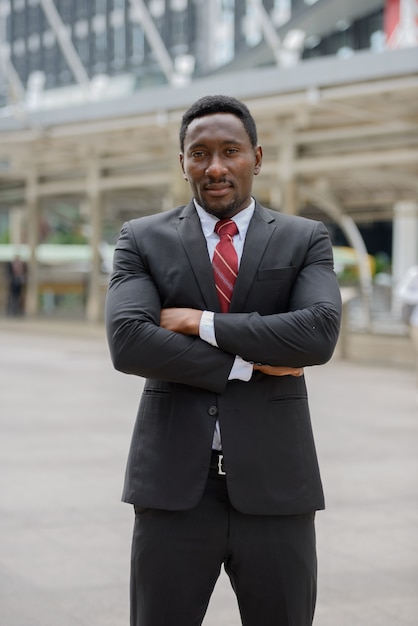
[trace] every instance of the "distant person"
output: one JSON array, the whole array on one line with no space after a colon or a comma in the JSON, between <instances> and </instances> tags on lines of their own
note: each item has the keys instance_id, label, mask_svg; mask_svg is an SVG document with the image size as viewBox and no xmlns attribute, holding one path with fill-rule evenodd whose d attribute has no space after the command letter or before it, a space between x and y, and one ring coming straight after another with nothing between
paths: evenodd
<instances>
[{"instance_id":1,"label":"distant person","mask_svg":"<svg viewBox=\"0 0 418 626\"><path fill-rule=\"evenodd\" d=\"M107 300L106 323L111 355L116 369L146 378L128 460L123 499L135 506L131 572L131 626L200 626L223 564L236 594L243 624L247 626L310 626L314 615L317 569L314 523L315 511L325 506L310 420L307 393L302 368L330 360L339 332L341 303L328 232L322 223L269 210L252 197L253 177L261 171L262 155L254 120L244 103L226 96L207 96L196 102L183 116L180 132L180 165L194 195L188 205L125 223L116 247Z\"/></svg>"},{"instance_id":2,"label":"distant person","mask_svg":"<svg viewBox=\"0 0 418 626\"><path fill-rule=\"evenodd\" d=\"M405 275L400 281L396 289L396 294L398 298L403 304L407 312L407 320L409 327L410 336L414 347L417 367L417 374L418 372L418 265L409 268Z\"/></svg>"},{"instance_id":3,"label":"distant person","mask_svg":"<svg viewBox=\"0 0 418 626\"><path fill-rule=\"evenodd\" d=\"M6 266L8 285L7 314L11 316L21 316L24 312L24 297L26 281L26 265L21 259L19 255L16 255L12 261L8 262Z\"/></svg>"}]
</instances>

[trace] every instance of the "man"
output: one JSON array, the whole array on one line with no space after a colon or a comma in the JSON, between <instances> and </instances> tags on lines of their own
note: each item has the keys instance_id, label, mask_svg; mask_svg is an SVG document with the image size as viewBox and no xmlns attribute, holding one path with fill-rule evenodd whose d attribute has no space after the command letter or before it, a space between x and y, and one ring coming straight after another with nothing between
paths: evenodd
<instances>
[{"instance_id":1,"label":"man","mask_svg":"<svg viewBox=\"0 0 418 626\"><path fill-rule=\"evenodd\" d=\"M16 255L13 260L7 263L6 267L8 283L8 291L7 314L13 316L19 316L23 314L24 310L24 292L26 280L26 264L21 259L19 255Z\"/></svg>"},{"instance_id":2,"label":"man","mask_svg":"<svg viewBox=\"0 0 418 626\"><path fill-rule=\"evenodd\" d=\"M260 172L262 157L254 121L245 104L226 96L208 96L196 102L183 116L180 134L180 161L184 177L189 182L194 199L186 206L126 223L117 244L107 302L107 330L113 363L118 370L146 378L128 460L123 499L136 507L131 569L131 626L196 626L201 623L222 564L230 578L245 626L307 626L312 623L316 593L315 511L325 506L311 428L303 367L326 362L333 353L339 329L340 295L333 268L332 251L325 226L318 222L274 212L261 206L251 195L253 176Z\"/></svg>"}]
</instances>

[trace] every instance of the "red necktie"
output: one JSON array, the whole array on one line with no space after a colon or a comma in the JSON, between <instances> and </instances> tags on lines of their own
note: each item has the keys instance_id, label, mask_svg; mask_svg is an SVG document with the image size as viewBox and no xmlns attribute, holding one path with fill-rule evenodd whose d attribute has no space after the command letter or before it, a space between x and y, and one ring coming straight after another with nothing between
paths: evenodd
<instances>
[{"instance_id":1,"label":"red necktie","mask_svg":"<svg viewBox=\"0 0 418 626\"><path fill-rule=\"evenodd\" d=\"M220 240L215 249L212 263L214 274L215 282L222 313L228 312L232 296L232 294L238 271L238 257L233 242L233 236L239 233L236 223L233 220L227 219L217 221L214 231L219 235Z\"/></svg>"}]
</instances>

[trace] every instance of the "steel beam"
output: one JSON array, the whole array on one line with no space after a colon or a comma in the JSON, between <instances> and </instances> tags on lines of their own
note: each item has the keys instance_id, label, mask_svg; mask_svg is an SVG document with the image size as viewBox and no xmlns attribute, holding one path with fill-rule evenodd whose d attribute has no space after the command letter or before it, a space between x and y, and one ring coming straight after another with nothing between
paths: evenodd
<instances>
[{"instance_id":1,"label":"steel beam","mask_svg":"<svg viewBox=\"0 0 418 626\"><path fill-rule=\"evenodd\" d=\"M130 0L130 4L132 8L133 15L141 25L144 31L144 33L152 49L156 56L158 62L169 83L172 83L174 75L174 65L161 36L143 0Z\"/></svg>"},{"instance_id":2,"label":"steel beam","mask_svg":"<svg viewBox=\"0 0 418 626\"><path fill-rule=\"evenodd\" d=\"M77 83L84 86L89 86L89 77L72 42L67 30L54 4L53 0L39 0L48 21L57 38L60 47Z\"/></svg>"}]
</instances>

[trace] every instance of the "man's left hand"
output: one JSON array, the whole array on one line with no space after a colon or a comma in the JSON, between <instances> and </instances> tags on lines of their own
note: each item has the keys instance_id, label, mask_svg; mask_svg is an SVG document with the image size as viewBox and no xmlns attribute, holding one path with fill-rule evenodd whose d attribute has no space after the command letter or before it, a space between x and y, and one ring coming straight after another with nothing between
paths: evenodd
<instances>
[{"instance_id":1,"label":"man's left hand","mask_svg":"<svg viewBox=\"0 0 418 626\"><path fill-rule=\"evenodd\" d=\"M187 335L199 335L199 327L201 318L203 311L190 308L178 308L175 307L171 308L165 308L161 310L160 326L171 331Z\"/></svg>"}]
</instances>

